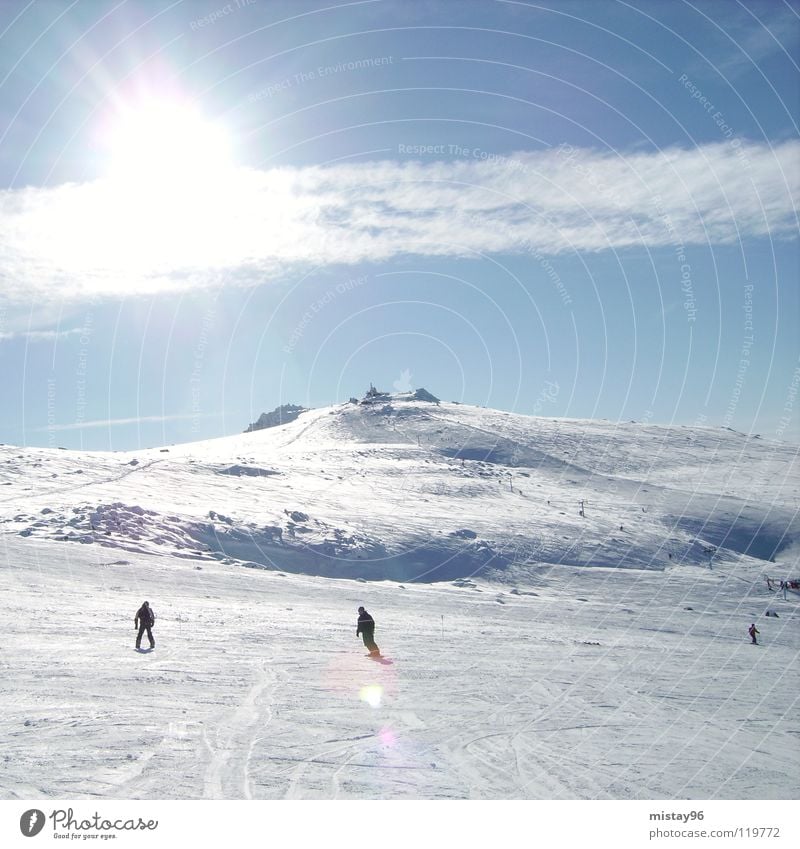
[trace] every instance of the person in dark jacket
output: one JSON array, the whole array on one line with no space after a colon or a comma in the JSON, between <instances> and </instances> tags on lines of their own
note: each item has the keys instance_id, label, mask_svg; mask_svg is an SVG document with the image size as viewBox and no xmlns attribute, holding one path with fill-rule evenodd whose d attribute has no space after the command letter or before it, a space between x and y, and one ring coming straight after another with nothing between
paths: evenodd
<instances>
[{"instance_id":1,"label":"person in dark jacket","mask_svg":"<svg viewBox=\"0 0 800 849\"><path fill-rule=\"evenodd\" d=\"M144 601L142 605L137 612L135 618L135 628L138 628L138 633L136 641L136 649L140 649L142 637L146 630L151 649L155 648L155 642L151 630L155 621L155 615L153 611L150 607L148 601Z\"/></svg>"},{"instance_id":2,"label":"person in dark jacket","mask_svg":"<svg viewBox=\"0 0 800 849\"><path fill-rule=\"evenodd\" d=\"M374 620L364 607L359 607L358 610L359 615L357 629L357 636L361 635L365 646L371 655L380 655L379 647L374 643L374 634L375 624Z\"/></svg>"},{"instance_id":3,"label":"person in dark jacket","mask_svg":"<svg viewBox=\"0 0 800 849\"><path fill-rule=\"evenodd\" d=\"M750 635L752 640L752 644L757 644L756 635L760 633L756 628L755 624L753 622L748 630L749 635Z\"/></svg>"}]
</instances>

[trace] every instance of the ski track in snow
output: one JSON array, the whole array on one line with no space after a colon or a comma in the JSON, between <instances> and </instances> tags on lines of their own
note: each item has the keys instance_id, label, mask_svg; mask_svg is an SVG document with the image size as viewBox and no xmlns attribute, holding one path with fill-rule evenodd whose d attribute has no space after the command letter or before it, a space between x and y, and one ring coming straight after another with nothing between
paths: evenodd
<instances>
[{"instance_id":1,"label":"ski track in snow","mask_svg":"<svg viewBox=\"0 0 800 849\"><path fill-rule=\"evenodd\" d=\"M211 753L211 761L206 772L204 797L213 799L234 798L252 799L250 784L249 768L255 742L255 735L268 726L271 716L270 703L262 697L262 693L275 684L276 676L266 666L256 675L256 680L241 703L229 717L217 723L216 738L212 745L205 730L203 734L204 743Z\"/></svg>"}]
</instances>

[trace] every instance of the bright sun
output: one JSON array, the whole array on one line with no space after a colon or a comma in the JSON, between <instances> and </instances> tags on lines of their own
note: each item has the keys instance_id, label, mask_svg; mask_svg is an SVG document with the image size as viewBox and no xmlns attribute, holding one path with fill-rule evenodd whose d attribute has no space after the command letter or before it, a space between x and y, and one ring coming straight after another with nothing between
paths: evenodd
<instances>
[{"instance_id":1,"label":"bright sun","mask_svg":"<svg viewBox=\"0 0 800 849\"><path fill-rule=\"evenodd\" d=\"M118 262L123 257L129 271L186 267L198 264L224 265L237 248L226 224L240 204L242 173L234 164L230 138L224 127L207 119L196 107L182 101L148 99L119 109L103 135L107 160L106 179L99 184L103 195L103 217L92 225L96 254Z\"/></svg>"},{"instance_id":2,"label":"bright sun","mask_svg":"<svg viewBox=\"0 0 800 849\"><path fill-rule=\"evenodd\" d=\"M158 186L161 192L181 191L198 181L205 183L232 167L231 143L226 130L220 125L206 119L198 109L187 103L151 100L121 110L108 135L107 144L110 158L109 175L112 179L138 186Z\"/></svg>"}]
</instances>

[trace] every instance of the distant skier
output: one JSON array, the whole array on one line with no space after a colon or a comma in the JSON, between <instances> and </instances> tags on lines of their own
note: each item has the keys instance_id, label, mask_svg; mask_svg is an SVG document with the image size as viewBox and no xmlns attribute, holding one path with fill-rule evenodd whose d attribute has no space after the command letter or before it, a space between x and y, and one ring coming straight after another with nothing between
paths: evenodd
<instances>
[{"instance_id":1,"label":"distant skier","mask_svg":"<svg viewBox=\"0 0 800 849\"><path fill-rule=\"evenodd\" d=\"M783 599L787 601L787 592L788 582L781 579L780 586L783 595Z\"/></svg>"},{"instance_id":2,"label":"distant skier","mask_svg":"<svg viewBox=\"0 0 800 849\"><path fill-rule=\"evenodd\" d=\"M136 641L136 649L140 649L142 637L146 630L151 649L155 648L155 642L151 630L155 621L155 615L148 601L144 601L142 605L137 612L135 618L135 628L138 628L138 633Z\"/></svg>"},{"instance_id":3,"label":"distant skier","mask_svg":"<svg viewBox=\"0 0 800 849\"><path fill-rule=\"evenodd\" d=\"M756 628L755 624L753 622L748 630L750 636L753 644L757 644L757 640L756 635L760 633Z\"/></svg>"},{"instance_id":4,"label":"distant skier","mask_svg":"<svg viewBox=\"0 0 800 849\"><path fill-rule=\"evenodd\" d=\"M357 636L362 636L363 642L371 656L378 656L380 653L378 646L374 643L374 634L375 624L374 620L363 606L358 608L359 614L357 628Z\"/></svg>"}]
</instances>

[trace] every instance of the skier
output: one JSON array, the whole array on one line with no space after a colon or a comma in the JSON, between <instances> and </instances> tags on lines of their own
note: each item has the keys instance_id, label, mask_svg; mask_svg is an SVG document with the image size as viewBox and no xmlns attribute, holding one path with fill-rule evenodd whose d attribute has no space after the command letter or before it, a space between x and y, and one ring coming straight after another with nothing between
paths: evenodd
<instances>
[{"instance_id":1,"label":"skier","mask_svg":"<svg viewBox=\"0 0 800 849\"><path fill-rule=\"evenodd\" d=\"M146 630L151 649L155 648L155 642L151 630L155 621L155 615L148 601L144 601L142 605L137 612L135 618L135 628L138 628L138 633L136 641L136 649L140 649L142 637Z\"/></svg>"},{"instance_id":2,"label":"skier","mask_svg":"<svg viewBox=\"0 0 800 849\"><path fill-rule=\"evenodd\" d=\"M752 623L748 630L750 636L753 644L757 644L756 635L760 633L756 628L755 624Z\"/></svg>"},{"instance_id":3,"label":"skier","mask_svg":"<svg viewBox=\"0 0 800 849\"><path fill-rule=\"evenodd\" d=\"M787 590L788 582L783 580L781 580L780 585L781 591L782 589L783 599L787 601Z\"/></svg>"},{"instance_id":4,"label":"skier","mask_svg":"<svg viewBox=\"0 0 800 849\"><path fill-rule=\"evenodd\" d=\"M379 656L380 652L378 647L374 641L374 634L375 624L374 620L363 606L358 608L359 614L357 628L357 637L361 635L365 646L369 651L370 656Z\"/></svg>"}]
</instances>

